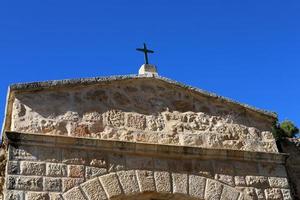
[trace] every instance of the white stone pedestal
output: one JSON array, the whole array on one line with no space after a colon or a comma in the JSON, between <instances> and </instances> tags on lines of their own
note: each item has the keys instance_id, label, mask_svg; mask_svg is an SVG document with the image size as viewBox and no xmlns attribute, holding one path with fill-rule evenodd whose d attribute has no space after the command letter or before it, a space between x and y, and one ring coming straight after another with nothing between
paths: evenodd
<instances>
[{"instance_id":1,"label":"white stone pedestal","mask_svg":"<svg viewBox=\"0 0 300 200\"><path fill-rule=\"evenodd\" d=\"M158 75L157 69L156 66L149 64L144 64L140 67L139 71L139 75Z\"/></svg>"}]
</instances>

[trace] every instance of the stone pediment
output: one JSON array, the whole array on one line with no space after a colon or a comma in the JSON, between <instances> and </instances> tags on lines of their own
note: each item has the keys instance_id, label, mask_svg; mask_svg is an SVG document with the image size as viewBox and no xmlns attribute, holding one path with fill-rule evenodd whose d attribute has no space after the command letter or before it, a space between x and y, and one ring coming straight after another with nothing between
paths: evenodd
<instances>
[{"instance_id":1,"label":"stone pediment","mask_svg":"<svg viewBox=\"0 0 300 200\"><path fill-rule=\"evenodd\" d=\"M70 80L11 85L10 87L4 131L12 131L28 133L71 136L146 143L179 145L221 149L230 149L267 152L278 152L271 132L272 126L276 119L275 114L259 110L204 91L180 84L171 80L160 77L132 76Z\"/></svg>"}]
</instances>

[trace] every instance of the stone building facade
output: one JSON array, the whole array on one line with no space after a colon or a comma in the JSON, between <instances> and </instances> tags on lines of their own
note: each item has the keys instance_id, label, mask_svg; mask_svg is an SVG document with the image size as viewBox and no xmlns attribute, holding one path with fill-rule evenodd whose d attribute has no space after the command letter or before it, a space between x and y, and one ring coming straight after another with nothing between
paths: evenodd
<instances>
[{"instance_id":1,"label":"stone building facade","mask_svg":"<svg viewBox=\"0 0 300 200\"><path fill-rule=\"evenodd\" d=\"M5 151L5 182L3 190L5 199L28 200L49 199L56 200L149 199L203 199L207 200L214 199L230 200L271 199L292 200L285 164L288 154L279 153L271 131L277 119L276 114L256 109L233 101L159 76L154 73L136 75L30 83L12 85L9 90L6 111L6 117L3 130Z\"/></svg>"}]
</instances>

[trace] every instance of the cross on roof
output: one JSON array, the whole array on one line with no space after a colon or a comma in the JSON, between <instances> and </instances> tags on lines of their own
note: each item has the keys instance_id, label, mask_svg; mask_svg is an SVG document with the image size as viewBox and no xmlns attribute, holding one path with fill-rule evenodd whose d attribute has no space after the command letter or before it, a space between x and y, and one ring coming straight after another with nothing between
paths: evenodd
<instances>
[{"instance_id":1,"label":"cross on roof","mask_svg":"<svg viewBox=\"0 0 300 200\"><path fill-rule=\"evenodd\" d=\"M148 61L148 53L153 53L155 52L149 49L147 49L147 47L145 43L143 45L145 46L142 48L138 48L135 50L144 52L145 60L145 64L149 64Z\"/></svg>"}]
</instances>

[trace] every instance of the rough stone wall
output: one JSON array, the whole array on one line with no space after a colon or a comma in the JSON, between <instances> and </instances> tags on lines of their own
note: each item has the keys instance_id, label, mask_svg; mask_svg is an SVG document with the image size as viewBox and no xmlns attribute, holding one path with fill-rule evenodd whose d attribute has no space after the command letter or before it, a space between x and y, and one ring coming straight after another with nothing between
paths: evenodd
<instances>
[{"instance_id":1,"label":"rough stone wall","mask_svg":"<svg viewBox=\"0 0 300 200\"><path fill-rule=\"evenodd\" d=\"M7 160L6 156L6 152L7 153L2 145L0 145L0 200L4 199L3 198L3 190L5 179L5 169Z\"/></svg>"},{"instance_id":2,"label":"rough stone wall","mask_svg":"<svg viewBox=\"0 0 300 200\"><path fill-rule=\"evenodd\" d=\"M31 200L45 199L58 200L74 200L111 199L123 197L127 199L149 199L153 198L164 199L229 199L233 200L268 199L286 200L291 199L285 166L279 164L238 161L186 159L178 159L147 156L101 151L82 150L56 147L32 146L9 146L9 160L7 164L6 190L6 199Z\"/></svg>"},{"instance_id":3,"label":"rough stone wall","mask_svg":"<svg viewBox=\"0 0 300 200\"><path fill-rule=\"evenodd\" d=\"M287 160L286 166L291 187L294 194L295 200L300 200L300 139L289 139L287 138L282 141L281 142L281 149L282 149L284 153L286 153L290 154L289 158Z\"/></svg>"},{"instance_id":4,"label":"rough stone wall","mask_svg":"<svg viewBox=\"0 0 300 200\"><path fill-rule=\"evenodd\" d=\"M163 82L153 79L137 79L135 80L126 80L77 88L70 88L50 90L43 90L24 92L17 92L14 99L11 120L11 131L46 134L64 135L80 137L87 137L127 141L181 145L214 148L236 149L250 151L277 152L277 148L271 132L274 118L264 116L241 106L234 105L216 98L212 98Z\"/></svg>"}]
</instances>

